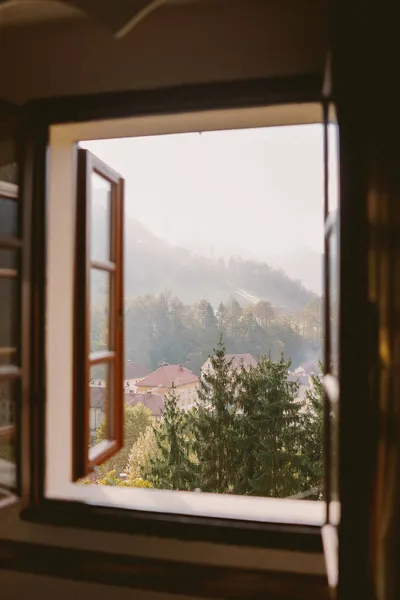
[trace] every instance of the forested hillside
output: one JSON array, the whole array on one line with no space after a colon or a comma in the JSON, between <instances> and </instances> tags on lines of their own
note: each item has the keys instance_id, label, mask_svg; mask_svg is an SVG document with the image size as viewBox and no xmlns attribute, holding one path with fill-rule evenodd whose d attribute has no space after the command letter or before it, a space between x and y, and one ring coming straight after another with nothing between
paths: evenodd
<instances>
[{"instance_id":1,"label":"forested hillside","mask_svg":"<svg viewBox=\"0 0 400 600\"><path fill-rule=\"evenodd\" d=\"M135 219L128 219L126 223L125 240L125 291L127 297L162 293L168 291L179 298L185 303L192 303L205 298L216 308L220 302L226 302L233 296L243 305L252 301L265 300L284 311L290 313L300 309L316 298L315 294L304 288L300 282L290 279L284 272L272 268L265 263L233 258L226 263L222 258L213 258L195 255L182 248L173 247L154 235Z\"/></svg>"},{"instance_id":2,"label":"forested hillside","mask_svg":"<svg viewBox=\"0 0 400 600\"><path fill-rule=\"evenodd\" d=\"M223 333L228 353L250 352L255 358L263 354L270 354L276 361L282 354L296 365L301 362L320 358L321 323L320 315L321 305L320 298L280 271L274 270L265 263L232 258L227 264L224 260L193 255L185 249L173 247L154 235L138 221L131 219L126 224L125 259L125 325L126 359L139 362L152 369L164 361L173 364L183 364L198 374L202 366ZM100 279L93 278L92 297L93 312L92 333L94 347L101 348L103 331L101 307L103 290ZM100 239L95 241L100 256L103 250Z\"/></svg>"},{"instance_id":3,"label":"forested hillside","mask_svg":"<svg viewBox=\"0 0 400 600\"><path fill-rule=\"evenodd\" d=\"M314 360L320 357L320 331L319 306L311 306L307 309L298 313L291 319L279 313L267 302L261 302L244 308L234 299L220 304L215 311L210 303L204 299L191 305L185 304L178 298L169 294L161 294L157 296L149 295L128 299L126 303L125 322L126 358L146 365L150 368L155 368L163 361L173 364L183 364L199 375L201 367L217 343L222 332L229 353L250 353L256 358L263 354L270 354L276 361L282 353L296 365L303 361Z\"/></svg>"}]
</instances>

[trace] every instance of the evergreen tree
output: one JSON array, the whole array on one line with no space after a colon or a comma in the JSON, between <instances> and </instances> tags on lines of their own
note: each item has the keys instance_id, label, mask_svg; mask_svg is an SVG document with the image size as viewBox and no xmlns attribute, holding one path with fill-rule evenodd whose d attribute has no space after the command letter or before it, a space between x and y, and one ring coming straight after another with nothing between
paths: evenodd
<instances>
[{"instance_id":1,"label":"evergreen tree","mask_svg":"<svg viewBox=\"0 0 400 600\"><path fill-rule=\"evenodd\" d=\"M221 302L218 307L216 312L216 316L217 326L219 333L223 335L225 332L227 326L226 322L227 318L227 313L225 305Z\"/></svg>"},{"instance_id":2,"label":"evergreen tree","mask_svg":"<svg viewBox=\"0 0 400 600\"><path fill-rule=\"evenodd\" d=\"M155 455L151 458L149 467L142 469L143 476L152 483L154 487L163 489L186 490L193 490L195 486L195 465L191 462L190 451L190 439L188 428L187 414L178 406L178 398L174 385L166 396L164 409L162 415L162 423L158 426L152 426L155 439Z\"/></svg>"},{"instance_id":3,"label":"evergreen tree","mask_svg":"<svg viewBox=\"0 0 400 600\"><path fill-rule=\"evenodd\" d=\"M301 459L299 452L299 444L304 428L304 416L302 411L304 404L297 400L298 384L288 380L288 370L290 366L282 357L277 363L270 358L261 357L256 367L241 371L237 403L240 419L240 433L236 441L241 458L236 467L236 481L234 489L235 493L275 497L285 497L300 491Z\"/></svg>"},{"instance_id":4,"label":"evergreen tree","mask_svg":"<svg viewBox=\"0 0 400 600\"><path fill-rule=\"evenodd\" d=\"M234 460L237 450L234 444L237 418L236 403L236 395L237 379L236 372L232 370L231 362L226 359L226 349L221 336L219 344L213 355L209 359L209 368L203 372L200 380L196 405L190 415L190 422L193 433L193 443L194 451L197 457L200 482L199 486L203 491L224 493L232 491L234 480Z\"/></svg>"},{"instance_id":5,"label":"evergreen tree","mask_svg":"<svg viewBox=\"0 0 400 600\"><path fill-rule=\"evenodd\" d=\"M302 463L302 488L304 491L318 486L322 491L324 474L323 467L323 432L324 410L324 393L322 379L317 375L312 377L312 385L311 389L306 391L306 409L304 427L300 443L300 450L303 458ZM321 494L320 492L315 495L316 499L320 498Z\"/></svg>"}]
</instances>

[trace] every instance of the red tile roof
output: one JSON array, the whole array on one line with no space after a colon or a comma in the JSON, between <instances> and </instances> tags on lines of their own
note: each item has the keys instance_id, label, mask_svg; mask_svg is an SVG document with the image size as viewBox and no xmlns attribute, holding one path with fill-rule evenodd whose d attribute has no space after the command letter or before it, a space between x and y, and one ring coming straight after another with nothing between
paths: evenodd
<instances>
[{"instance_id":1,"label":"red tile roof","mask_svg":"<svg viewBox=\"0 0 400 600\"><path fill-rule=\"evenodd\" d=\"M137 406L140 402L145 406L150 409L154 417L160 417L164 409L165 401L164 395L150 392L140 394L138 393L125 393L124 396L125 402L130 406Z\"/></svg>"},{"instance_id":2,"label":"red tile roof","mask_svg":"<svg viewBox=\"0 0 400 600\"><path fill-rule=\"evenodd\" d=\"M194 373L182 365L163 365L140 381L139 386L150 387L171 387L173 383L177 387L197 382L198 378Z\"/></svg>"},{"instance_id":3,"label":"red tile roof","mask_svg":"<svg viewBox=\"0 0 400 600\"><path fill-rule=\"evenodd\" d=\"M137 379L145 377L151 372L148 368L140 363L131 361L127 361L125 364L125 370L124 379L126 380L133 379Z\"/></svg>"}]
</instances>

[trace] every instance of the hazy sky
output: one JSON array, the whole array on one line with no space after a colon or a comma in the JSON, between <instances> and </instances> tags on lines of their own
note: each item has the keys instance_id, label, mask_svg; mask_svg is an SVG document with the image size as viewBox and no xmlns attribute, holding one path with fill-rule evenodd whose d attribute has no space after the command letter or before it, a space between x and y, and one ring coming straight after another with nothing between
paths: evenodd
<instances>
[{"instance_id":1,"label":"hazy sky","mask_svg":"<svg viewBox=\"0 0 400 600\"><path fill-rule=\"evenodd\" d=\"M323 252L323 190L322 125L285 126L231 131L181 134L87 142L82 144L121 174L126 180L126 213L143 222L152 232L174 244L209 253L212 247L215 256L222 251L260 259L304 247Z\"/></svg>"}]
</instances>

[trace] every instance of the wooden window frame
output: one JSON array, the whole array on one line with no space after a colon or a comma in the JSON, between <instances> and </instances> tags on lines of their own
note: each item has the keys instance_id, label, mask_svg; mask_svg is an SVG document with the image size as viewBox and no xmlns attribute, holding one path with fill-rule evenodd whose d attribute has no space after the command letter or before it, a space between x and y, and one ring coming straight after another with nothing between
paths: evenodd
<instances>
[{"instance_id":1,"label":"wooden window frame","mask_svg":"<svg viewBox=\"0 0 400 600\"><path fill-rule=\"evenodd\" d=\"M103 463L121 449L124 443L124 409L123 388L124 342L123 319L124 292L123 283L124 181L120 175L87 150L78 149L78 166L76 228L74 344L74 406L73 429L73 480L79 479L90 473L94 467ZM91 179L94 172L111 184L110 210L110 255L108 261L99 261L90 256L92 187ZM90 274L93 269L108 273L110 278L108 327L110 332L109 349L93 353L90 349L91 308L90 299ZM105 412L107 439L96 445L88 452L90 440L90 368L96 365L106 365L112 368L113 374L110 387L106 386Z\"/></svg>"},{"instance_id":2,"label":"wooden window frame","mask_svg":"<svg viewBox=\"0 0 400 600\"><path fill-rule=\"evenodd\" d=\"M46 260L47 242L46 229L48 217L46 206L48 179L48 164L47 159L50 128L52 124L85 122L104 119L203 111L217 109L268 107L290 104L322 103L322 72L309 74L233 82L192 85L166 89L122 92L31 101L23 108L21 117L22 165L21 173L22 191L27 218L32 225L30 248L32 269L30 281L30 310L33 326L29 347L30 363L30 389L23 399L23 432L22 482L26 500L20 518L35 523L42 523L75 528L125 532L161 537L278 549L301 551L322 554L322 546L320 526L291 523L261 522L136 510L91 505L87 506L77 501L62 501L45 497L46 412L46 301L45 286L47 266Z\"/></svg>"},{"instance_id":3,"label":"wooden window frame","mask_svg":"<svg viewBox=\"0 0 400 600\"><path fill-rule=\"evenodd\" d=\"M21 360L21 325L19 325L16 334L16 347L4 347L0 348L0 356L14 357L12 363L8 365L0 366L0 382L18 382L18 387L15 391L14 424L7 426L0 427L0 443L14 442L15 452L18 456L18 443L17 426L19 411L19 401L22 375ZM6 268L0 268L0 278L15 279L19 282L18 291L18 308L22 307L21 302L22 262L22 223L21 206L18 202L18 185L0 181L0 198L4 198L19 204L18 208L17 225L18 232L17 236L4 237L0 237L0 250L13 250L19 253L19 258L17 267L12 269ZM16 465L16 483L15 488L18 488L18 465ZM0 487L6 489L6 486L0 481Z\"/></svg>"}]
</instances>

